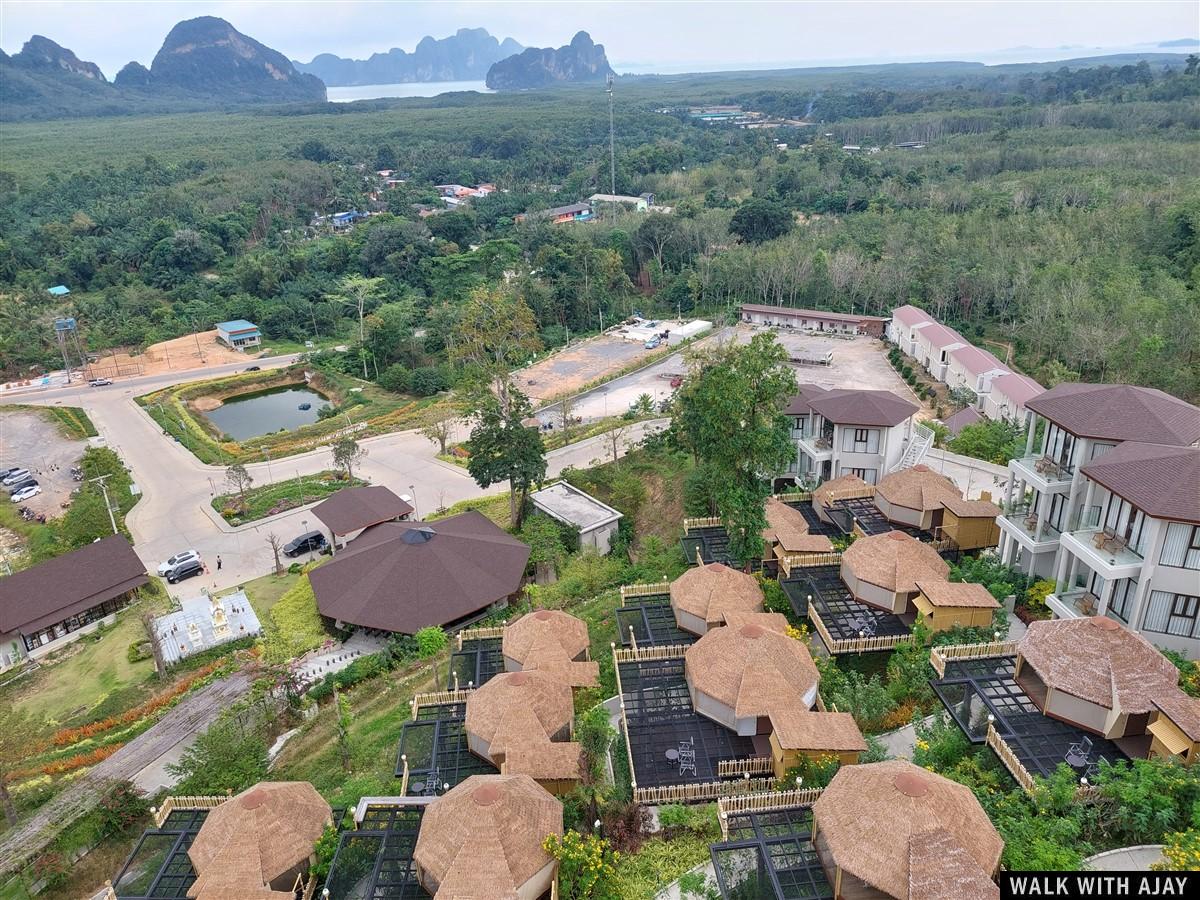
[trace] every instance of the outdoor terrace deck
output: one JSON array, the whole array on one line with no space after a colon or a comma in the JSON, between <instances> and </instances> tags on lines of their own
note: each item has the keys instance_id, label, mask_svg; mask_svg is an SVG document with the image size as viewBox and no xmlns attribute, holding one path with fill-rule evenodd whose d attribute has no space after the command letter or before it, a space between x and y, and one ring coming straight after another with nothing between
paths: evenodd
<instances>
[{"instance_id":1,"label":"outdoor terrace deck","mask_svg":"<svg viewBox=\"0 0 1200 900\"><path fill-rule=\"evenodd\" d=\"M714 782L720 779L718 763L722 760L744 759L757 756L753 739L743 737L696 712L693 708L684 674L684 659L672 659L620 663L619 671L635 781L639 787L649 787ZM682 774L679 762L668 758L668 751L678 752L680 741L694 742L695 756L695 773Z\"/></svg>"},{"instance_id":2,"label":"outdoor terrace deck","mask_svg":"<svg viewBox=\"0 0 1200 900\"><path fill-rule=\"evenodd\" d=\"M380 803L368 806L361 821L355 829L342 831L325 885L330 900L413 900L430 897L417 880L413 856L425 806Z\"/></svg>"},{"instance_id":3,"label":"outdoor terrace deck","mask_svg":"<svg viewBox=\"0 0 1200 900\"><path fill-rule=\"evenodd\" d=\"M496 675L504 672L504 664L502 652L502 638L489 638L480 640L467 640L462 643L461 649L452 653L450 668L450 681L457 675L459 687L465 688L469 685L479 687Z\"/></svg>"},{"instance_id":4,"label":"outdoor terrace deck","mask_svg":"<svg viewBox=\"0 0 1200 900\"><path fill-rule=\"evenodd\" d=\"M420 706L417 719L406 722L403 727L398 750L395 774L397 778L403 777L404 763L403 757L407 757L409 775L406 795L411 796L439 796L471 776L477 774L494 774L498 771L493 765L469 752L465 730L465 703Z\"/></svg>"},{"instance_id":5,"label":"outdoor terrace deck","mask_svg":"<svg viewBox=\"0 0 1200 900\"><path fill-rule=\"evenodd\" d=\"M188 855L188 850L210 810L204 809L182 809L172 811L160 828L146 830L129 856L123 868L113 883L115 894L121 900L183 900L197 877Z\"/></svg>"},{"instance_id":6,"label":"outdoor terrace deck","mask_svg":"<svg viewBox=\"0 0 1200 900\"><path fill-rule=\"evenodd\" d=\"M1086 765L1077 768L1081 776L1102 760L1115 762L1126 759L1127 755L1118 744L1065 722L1044 715L1014 678L1015 657L999 657L948 662L944 677L930 682L933 689L954 720L973 743L986 742L989 714L996 733L1009 747L1020 762L1031 774L1047 776L1064 762L1070 748L1086 738L1092 742Z\"/></svg>"},{"instance_id":7,"label":"outdoor terrace deck","mask_svg":"<svg viewBox=\"0 0 1200 900\"><path fill-rule=\"evenodd\" d=\"M728 817L728 840L711 845L710 850L722 898L774 898L781 900L832 898L834 894L812 843L812 815L810 805L773 811L742 814Z\"/></svg>"},{"instance_id":8,"label":"outdoor terrace deck","mask_svg":"<svg viewBox=\"0 0 1200 900\"><path fill-rule=\"evenodd\" d=\"M784 588L797 615L808 615L808 610L798 608L798 597L806 607L810 595L812 604L834 640L850 640L858 637L865 630L875 637L898 636L911 634L911 623L898 616L857 601L843 583L838 566L821 566L797 570L797 577L784 583Z\"/></svg>"},{"instance_id":9,"label":"outdoor terrace deck","mask_svg":"<svg viewBox=\"0 0 1200 900\"><path fill-rule=\"evenodd\" d=\"M621 646L631 646L629 629L633 628L633 637L638 646L666 644L690 644L697 640L695 636L678 628L668 594L631 598L615 611Z\"/></svg>"},{"instance_id":10,"label":"outdoor terrace deck","mask_svg":"<svg viewBox=\"0 0 1200 900\"><path fill-rule=\"evenodd\" d=\"M834 501L829 505L829 513L843 534L848 534L853 531L855 525L867 536L886 533L893 531L901 531L920 540L930 540L930 535L918 528L890 522L877 507L872 497L842 499Z\"/></svg>"}]
</instances>

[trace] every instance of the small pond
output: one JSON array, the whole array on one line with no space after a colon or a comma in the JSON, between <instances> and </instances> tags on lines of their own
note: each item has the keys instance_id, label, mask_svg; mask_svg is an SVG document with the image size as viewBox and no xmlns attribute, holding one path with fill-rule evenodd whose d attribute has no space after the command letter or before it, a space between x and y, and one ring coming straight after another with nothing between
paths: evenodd
<instances>
[{"instance_id":1,"label":"small pond","mask_svg":"<svg viewBox=\"0 0 1200 900\"><path fill-rule=\"evenodd\" d=\"M236 440L244 440L284 429L291 430L317 421L319 410L332 405L326 397L309 388L285 386L264 391L239 395L223 402L221 406L204 413L219 431ZM303 404L310 404L310 408L302 410L298 407Z\"/></svg>"}]
</instances>

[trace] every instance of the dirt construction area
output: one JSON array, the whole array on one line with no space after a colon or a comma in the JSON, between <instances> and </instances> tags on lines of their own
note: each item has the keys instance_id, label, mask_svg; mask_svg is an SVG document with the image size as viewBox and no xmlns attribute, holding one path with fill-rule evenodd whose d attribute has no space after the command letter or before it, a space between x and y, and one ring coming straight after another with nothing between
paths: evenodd
<instances>
[{"instance_id":1,"label":"dirt construction area","mask_svg":"<svg viewBox=\"0 0 1200 900\"><path fill-rule=\"evenodd\" d=\"M63 436L57 425L37 413L26 411L10 411L0 407L0 470L18 466L29 470L39 483L42 493L20 504L50 518L62 515L62 503L69 500L71 492L77 485L71 477L70 468L78 463L86 446L86 441L69 439ZM0 502L9 503L8 490L4 489L0 496Z\"/></svg>"},{"instance_id":2,"label":"dirt construction area","mask_svg":"<svg viewBox=\"0 0 1200 900\"><path fill-rule=\"evenodd\" d=\"M226 365L253 359L262 348L254 348L248 353L238 352L218 342L216 329L149 345L143 353L135 355L122 352L103 354L90 368L89 377L115 377L127 375L158 375L173 371Z\"/></svg>"},{"instance_id":3,"label":"dirt construction area","mask_svg":"<svg viewBox=\"0 0 1200 900\"><path fill-rule=\"evenodd\" d=\"M887 390L916 403L920 402L887 360L883 344L877 340L863 336L846 339L743 325L737 325L705 340L703 345L718 340L745 343L758 331L772 330L792 358L823 358L832 350L832 362L828 365L793 365L798 383L812 383L828 389L839 388ZM678 353L659 358L658 363L646 369L612 381L589 392L571 403L571 414L588 421L622 413L643 394L649 395L657 405L671 396L670 377L687 371L683 355ZM536 415L545 422L559 424L557 406L540 409Z\"/></svg>"},{"instance_id":4,"label":"dirt construction area","mask_svg":"<svg viewBox=\"0 0 1200 900\"><path fill-rule=\"evenodd\" d=\"M669 353L665 345L655 350L647 350L641 342L629 341L611 334L605 334L585 341L550 356L514 374L517 387L536 403L579 392L585 385L639 361L648 363Z\"/></svg>"}]
</instances>

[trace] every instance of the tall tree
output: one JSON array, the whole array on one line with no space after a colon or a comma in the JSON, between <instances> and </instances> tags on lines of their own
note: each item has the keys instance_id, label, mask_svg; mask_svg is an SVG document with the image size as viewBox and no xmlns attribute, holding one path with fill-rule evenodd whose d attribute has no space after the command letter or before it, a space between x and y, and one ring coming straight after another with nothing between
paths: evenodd
<instances>
[{"instance_id":1,"label":"tall tree","mask_svg":"<svg viewBox=\"0 0 1200 900\"><path fill-rule=\"evenodd\" d=\"M247 506L246 493L254 480L242 463L235 463L226 468L226 481L232 489L238 493L243 510Z\"/></svg>"},{"instance_id":2,"label":"tall tree","mask_svg":"<svg viewBox=\"0 0 1200 900\"><path fill-rule=\"evenodd\" d=\"M544 445L539 429L523 424L532 412L528 399L518 390L511 387L508 394L509 404L506 410L495 396L481 395L473 416L474 424L466 446L469 453L468 471L482 488L508 479L510 490L510 517L514 528L521 525L524 503L530 488L544 478L547 468Z\"/></svg>"},{"instance_id":3,"label":"tall tree","mask_svg":"<svg viewBox=\"0 0 1200 900\"><path fill-rule=\"evenodd\" d=\"M471 293L459 316L455 329L455 341L450 350L451 359L469 369L477 388L488 387L499 401L502 415L506 416L511 408L525 398L512 387L511 371L541 349L536 320L532 311L522 298L508 291L479 288ZM472 406L481 407L481 401Z\"/></svg>"},{"instance_id":4,"label":"tall tree","mask_svg":"<svg viewBox=\"0 0 1200 900\"><path fill-rule=\"evenodd\" d=\"M327 299L356 307L359 324L359 348L363 369L363 378L368 379L365 322L365 311L368 304L379 299L383 284L383 278L370 278L359 275L348 275L341 280L338 291Z\"/></svg>"},{"instance_id":5,"label":"tall tree","mask_svg":"<svg viewBox=\"0 0 1200 900\"><path fill-rule=\"evenodd\" d=\"M734 557L747 562L762 555L761 531L766 525L764 506L772 476L783 469L794 450L787 417L781 413L787 401L796 391L795 377L787 362L787 353L771 332L755 334L748 345L724 344L692 356L690 374L675 397L673 429L678 440L688 446L710 474L716 503L730 537L730 548Z\"/></svg>"},{"instance_id":6,"label":"tall tree","mask_svg":"<svg viewBox=\"0 0 1200 900\"><path fill-rule=\"evenodd\" d=\"M360 446L351 434L345 434L334 443L332 449L333 462L336 468L346 471L347 480L353 480L353 468L362 462L369 452Z\"/></svg>"}]
</instances>

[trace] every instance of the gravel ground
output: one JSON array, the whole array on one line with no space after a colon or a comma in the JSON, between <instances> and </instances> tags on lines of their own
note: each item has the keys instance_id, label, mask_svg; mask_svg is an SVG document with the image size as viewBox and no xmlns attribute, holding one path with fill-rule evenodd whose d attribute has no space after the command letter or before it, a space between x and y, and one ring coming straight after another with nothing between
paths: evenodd
<instances>
[{"instance_id":1,"label":"gravel ground","mask_svg":"<svg viewBox=\"0 0 1200 900\"><path fill-rule=\"evenodd\" d=\"M52 517L60 515L62 511L61 503L67 500L77 484L72 480L69 469L80 461L87 442L65 438L54 423L38 414L25 411L5 411L0 414L0 469L19 466L29 469L40 484L43 493L22 504L37 512ZM0 497L0 502L8 502L7 488Z\"/></svg>"},{"instance_id":2,"label":"gravel ground","mask_svg":"<svg viewBox=\"0 0 1200 900\"><path fill-rule=\"evenodd\" d=\"M622 368L639 359L647 360L666 354L666 347L656 351L646 350L643 344L607 334L584 341L568 349L557 352L532 366L517 373L514 379L520 390L536 401L543 400L579 390L586 384Z\"/></svg>"}]
</instances>

